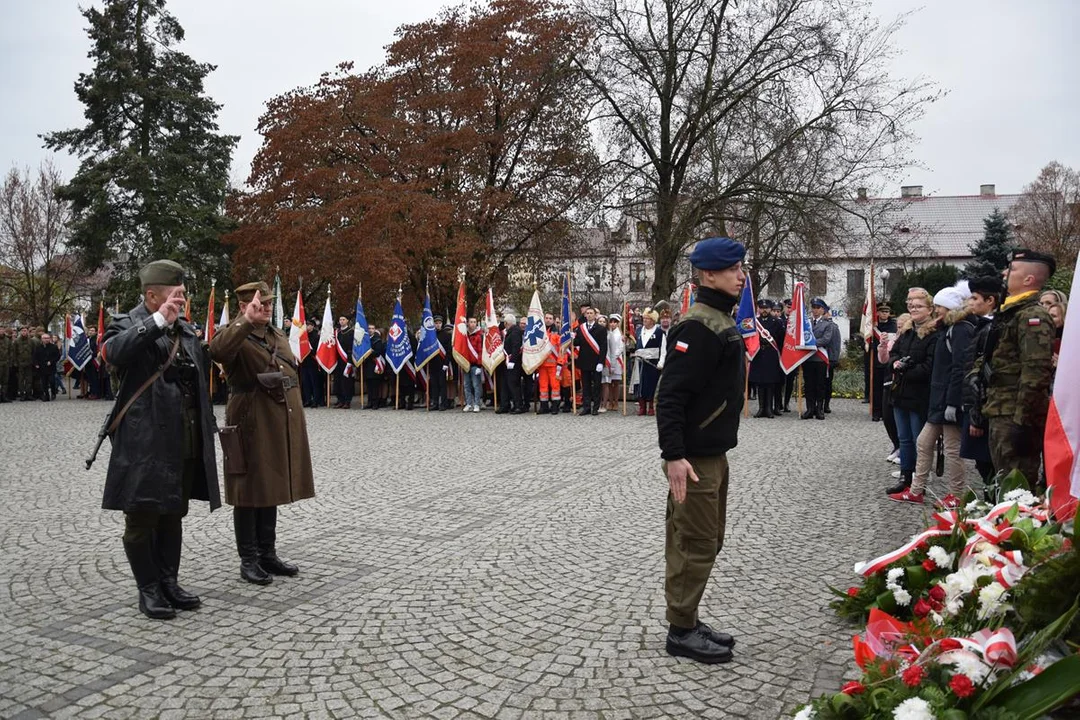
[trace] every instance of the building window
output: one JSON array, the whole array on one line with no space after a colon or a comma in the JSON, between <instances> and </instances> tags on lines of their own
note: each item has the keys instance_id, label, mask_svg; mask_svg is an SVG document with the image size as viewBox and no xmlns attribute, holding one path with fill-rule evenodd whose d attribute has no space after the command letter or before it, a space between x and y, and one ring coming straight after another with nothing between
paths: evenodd
<instances>
[{"instance_id":1,"label":"building window","mask_svg":"<svg viewBox=\"0 0 1080 720\"><path fill-rule=\"evenodd\" d=\"M828 293L827 270L811 270L809 273L809 292L812 297L825 297Z\"/></svg>"},{"instance_id":2,"label":"building window","mask_svg":"<svg viewBox=\"0 0 1080 720\"><path fill-rule=\"evenodd\" d=\"M645 272L645 263L631 263L629 273L630 292L644 292L646 283Z\"/></svg>"},{"instance_id":3,"label":"building window","mask_svg":"<svg viewBox=\"0 0 1080 720\"><path fill-rule=\"evenodd\" d=\"M777 270L772 273L767 283L768 293L771 298L777 298L782 299L786 293L785 274L781 271Z\"/></svg>"},{"instance_id":4,"label":"building window","mask_svg":"<svg viewBox=\"0 0 1080 720\"><path fill-rule=\"evenodd\" d=\"M849 269L847 272L847 295L850 297L861 297L864 291L865 279L865 269Z\"/></svg>"}]
</instances>

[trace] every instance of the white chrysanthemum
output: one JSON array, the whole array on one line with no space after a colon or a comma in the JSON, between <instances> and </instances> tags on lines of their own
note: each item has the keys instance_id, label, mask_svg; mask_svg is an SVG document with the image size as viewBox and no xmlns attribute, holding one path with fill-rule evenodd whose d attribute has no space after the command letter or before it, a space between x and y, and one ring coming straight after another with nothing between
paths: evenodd
<instances>
[{"instance_id":1,"label":"white chrysanthemum","mask_svg":"<svg viewBox=\"0 0 1080 720\"><path fill-rule=\"evenodd\" d=\"M811 706L806 706L799 711L794 717L794 720L813 720L816 716L815 712Z\"/></svg>"},{"instance_id":2,"label":"white chrysanthemum","mask_svg":"<svg viewBox=\"0 0 1080 720\"><path fill-rule=\"evenodd\" d=\"M984 575L992 574L993 570L977 564L966 567L962 567L945 578L944 585L949 599L959 598L969 593L974 589L979 578Z\"/></svg>"},{"instance_id":3,"label":"white chrysanthemum","mask_svg":"<svg viewBox=\"0 0 1080 720\"><path fill-rule=\"evenodd\" d=\"M942 546L931 546L928 551L928 557L934 562L937 567L944 569L950 569L952 566L954 555L947 552Z\"/></svg>"},{"instance_id":4,"label":"white chrysanthemum","mask_svg":"<svg viewBox=\"0 0 1080 720\"><path fill-rule=\"evenodd\" d=\"M951 665L956 669L957 673L965 675L974 683L978 684L990 674L991 668L980 659L975 653L965 650L958 650L945 653L939 656L939 663Z\"/></svg>"},{"instance_id":5,"label":"white chrysanthemum","mask_svg":"<svg viewBox=\"0 0 1080 720\"><path fill-rule=\"evenodd\" d=\"M909 592L902 588L898 587L893 590L893 595L897 604L901 606L908 606L911 602L912 598Z\"/></svg>"},{"instance_id":6,"label":"white chrysanthemum","mask_svg":"<svg viewBox=\"0 0 1080 720\"><path fill-rule=\"evenodd\" d=\"M1019 488L1005 494L1003 500L1006 502L1016 502L1023 505L1031 506L1037 504L1038 500L1032 493L1027 490Z\"/></svg>"},{"instance_id":7,"label":"white chrysanthemum","mask_svg":"<svg viewBox=\"0 0 1080 720\"><path fill-rule=\"evenodd\" d=\"M994 582L980 590L979 595L979 603L978 618L984 620L1004 612L1009 606L1005 604L1003 598L1006 593L1005 587L998 582Z\"/></svg>"},{"instance_id":8,"label":"white chrysanthemum","mask_svg":"<svg viewBox=\"0 0 1080 720\"><path fill-rule=\"evenodd\" d=\"M898 582L900 578L904 576L904 568L893 568L888 571L887 576L887 583L894 584Z\"/></svg>"},{"instance_id":9,"label":"white chrysanthemum","mask_svg":"<svg viewBox=\"0 0 1080 720\"><path fill-rule=\"evenodd\" d=\"M978 500L973 500L965 506L965 511L970 517L978 515L984 514L988 506Z\"/></svg>"},{"instance_id":10,"label":"white chrysanthemum","mask_svg":"<svg viewBox=\"0 0 1080 720\"><path fill-rule=\"evenodd\" d=\"M937 612L932 611L930 614L932 620L935 624L940 626L944 624L944 619L942 615Z\"/></svg>"},{"instance_id":11,"label":"white chrysanthemum","mask_svg":"<svg viewBox=\"0 0 1080 720\"><path fill-rule=\"evenodd\" d=\"M894 720L934 720L935 717L928 702L918 697L914 697L906 700L896 707L893 714Z\"/></svg>"}]
</instances>

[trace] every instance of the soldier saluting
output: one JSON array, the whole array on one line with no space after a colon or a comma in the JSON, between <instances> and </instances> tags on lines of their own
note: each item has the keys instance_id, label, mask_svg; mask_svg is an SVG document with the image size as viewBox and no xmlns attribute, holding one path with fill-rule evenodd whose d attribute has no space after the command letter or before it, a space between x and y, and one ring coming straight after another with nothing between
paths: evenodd
<instances>
[{"instance_id":1,"label":"soldier saluting","mask_svg":"<svg viewBox=\"0 0 1080 720\"><path fill-rule=\"evenodd\" d=\"M274 296L265 282L252 282L236 288L235 294L240 304L241 317L216 333L210 344L211 357L224 366L230 391L226 414L227 424L238 428L242 457L234 467L227 459L225 470L226 502L234 507L234 529L243 580L260 585L270 584L273 575L295 576L298 572L297 566L280 560L276 551L277 507L314 496L313 475L297 364L284 333L270 323Z\"/></svg>"},{"instance_id":2,"label":"soldier saluting","mask_svg":"<svg viewBox=\"0 0 1080 720\"><path fill-rule=\"evenodd\" d=\"M1003 273L1006 284L1006 298L995 315L988 336L984 355L976 361L973 370L983 398L981 413L989 422L989 443L993 464L997 471L1019 469L1033 486L1037 482L1043 438L1049 403L1049 390L1053 374L1052 360L1055 331L1051 316L1038 302L1039 292L1056 270L1056 262L1052 256L1027 249L1018 249L1012 253L1010 264Z\"/></svg>"},{"instance_id":3,"label":"soldier saluting","mask_svg":"<svg viewBox=\"0 0 1080 720\"><path fill-rule=\"evenodd\" d=\"M732 315L746 277L741 266L746 247L728 238L712 238L700 241L690 255L691 265L699 271L700 285L697 301L670 331L667 340L667 353L657 391L656 412L663 469L669 481L666 518L666 591L668 630L666 652L708 664L730 662L735 641L729 634L715 631L699 620L698 607L724 537L729 470L726 452L735 447L743 396L745 366L743 341Z\"/></svg>"},{"instance_id":4,"label":"soldier saluting","mask_svg":"<svg viewBox=\"0 0 1080 720\"><path fill-rule=\"evenodd\" d=\"M127 314L115 314L102 340L101 357L116 369L120 383L116 403L107 425L112 444L102 507L125 512L124 548L139 590L139 609L155 620L174 618L176 609L189 610L200 606L200 599L177 585L182 541L182 519L188 512L189 499L209 501L211 511L221 506L214 446L215 421L209 404L207 359L192 327L180 318L185 304L184 269L174 261L160 260L148 264L139 271L144 300Z\"/></svg>"}]
</instances>

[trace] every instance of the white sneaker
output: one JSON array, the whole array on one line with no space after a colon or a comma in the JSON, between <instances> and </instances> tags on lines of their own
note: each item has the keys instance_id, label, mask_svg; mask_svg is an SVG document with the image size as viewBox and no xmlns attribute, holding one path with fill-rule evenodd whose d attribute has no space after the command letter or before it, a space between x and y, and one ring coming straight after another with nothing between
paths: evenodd
<instances>
[{"instance_id":1,"label":"white sneaker","mask_svg":"<svg viewBox=\"0 0 1080 720\"><path fill-rule=\"evenodd\" d=\"M599 407L598 413L603 414L601 413L605 413L608 411L607 408L603 407L601 407L600 409Z\"/></svg>"},{"instance_id":2,"label":"white sneaker","mask_svg":"<svg viewBox=\"0 0 1080 720\"><path fill-rule=\"evenodd\" d=\"M890 474L892 478L900 479L901 475L902 474L900 470L896 470L898 471L894 471Z\"/></svg>"},{"instance_id":3,"label":"white sneaker","mask_svg":"<svg viewBox=\"0 0 1080 720\"><path fill-rule=\"evenodd\" d=\"M899 452L895 451L891 453L886 457L886 462L893 463L898 460L898 453Z\"/></svg>"},{"instance_id":4,"label":"white sneaker","mask_svg":"<svg viewBox=\"0 0 1080 720\"><path fill-rule=\"evenodd\" d=\"M474 405L473 407L473 411L474 413L478 413L481 411L481 407L478 405Z\"/></svg>"},{"instance_id":5,"label":"white sneaker","mask_svg":"<svg viewBox=\"0 0 1080 720\"><path fill-rule=\"evenodd\" d=\"M471 405L465 405L463 409L463 412L470 412L472 407Z\"/></svg>"},{"instance_id":6,"label":"white sneaker","mask_svg":"<svg viewBox=\"0 0 1080 720\"><path fill-rule=\"evenodd\" d=\"M891 460L892 464L896 464L900 465L901 461L899 453L896 453Z\"/></svg>"}]
</instances>

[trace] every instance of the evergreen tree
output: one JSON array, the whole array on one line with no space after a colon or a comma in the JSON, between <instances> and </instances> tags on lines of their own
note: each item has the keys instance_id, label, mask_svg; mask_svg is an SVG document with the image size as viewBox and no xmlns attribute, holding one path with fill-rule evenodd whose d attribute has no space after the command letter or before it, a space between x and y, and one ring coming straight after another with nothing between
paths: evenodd
<instances>
[{"instance_id":1,"label":"evergreen tree","mask_svg":"<svg viewBox=\"0 0 1080 720\"><path fill-rule=\"evenodd\" d=\"M969 279L986 275L1000 275L1009 262L1009 254L1015 246L1006 216L996 207L984 221L984 237L973 246L968 247L975 257L964 268L962 276Z\"/></svg>"},{"instance_id":2,"label":"evergreen tree","mask_svg":"<svg viewBox=\"0 0 1080 720\"><path fill-rule=\"evenodd\" d=\"M956 267L944 263L940 263L915 269L905 274L897 283L890 295L890 304L895 316L907 312L906 307L907 293L911 287L921 287L925 289L933 296L943 288L954 286L958 279L958 271Z\"/></svg>"},{"instance_id":3,"label":"evergreen tree","mask_svg":"<svg viewBox=\"0 0 1080 720\"><path fill-rule=\"evenodd\" d=\"M90 26L92 71L80 74L74 86L88 122L84 127L44 134L46 148L68 151L82 158L79 171L57 194L71 203L74 221L71 242L90 271L110 262L115 264L114 291L132 288L139 265L150 259L168 257L182 262L200 285L209 285L209 278L227 276L230 256L220 237L231 225L223 214L231 156L238 137L219 134L216 119L220 106L204 94L203 80L215 67L197 62L174 47L184 39L184 31L176 19L165 10L165 0L106 0L101 10L92 6L82 11Z\"/></svg>"}]
</instances>

